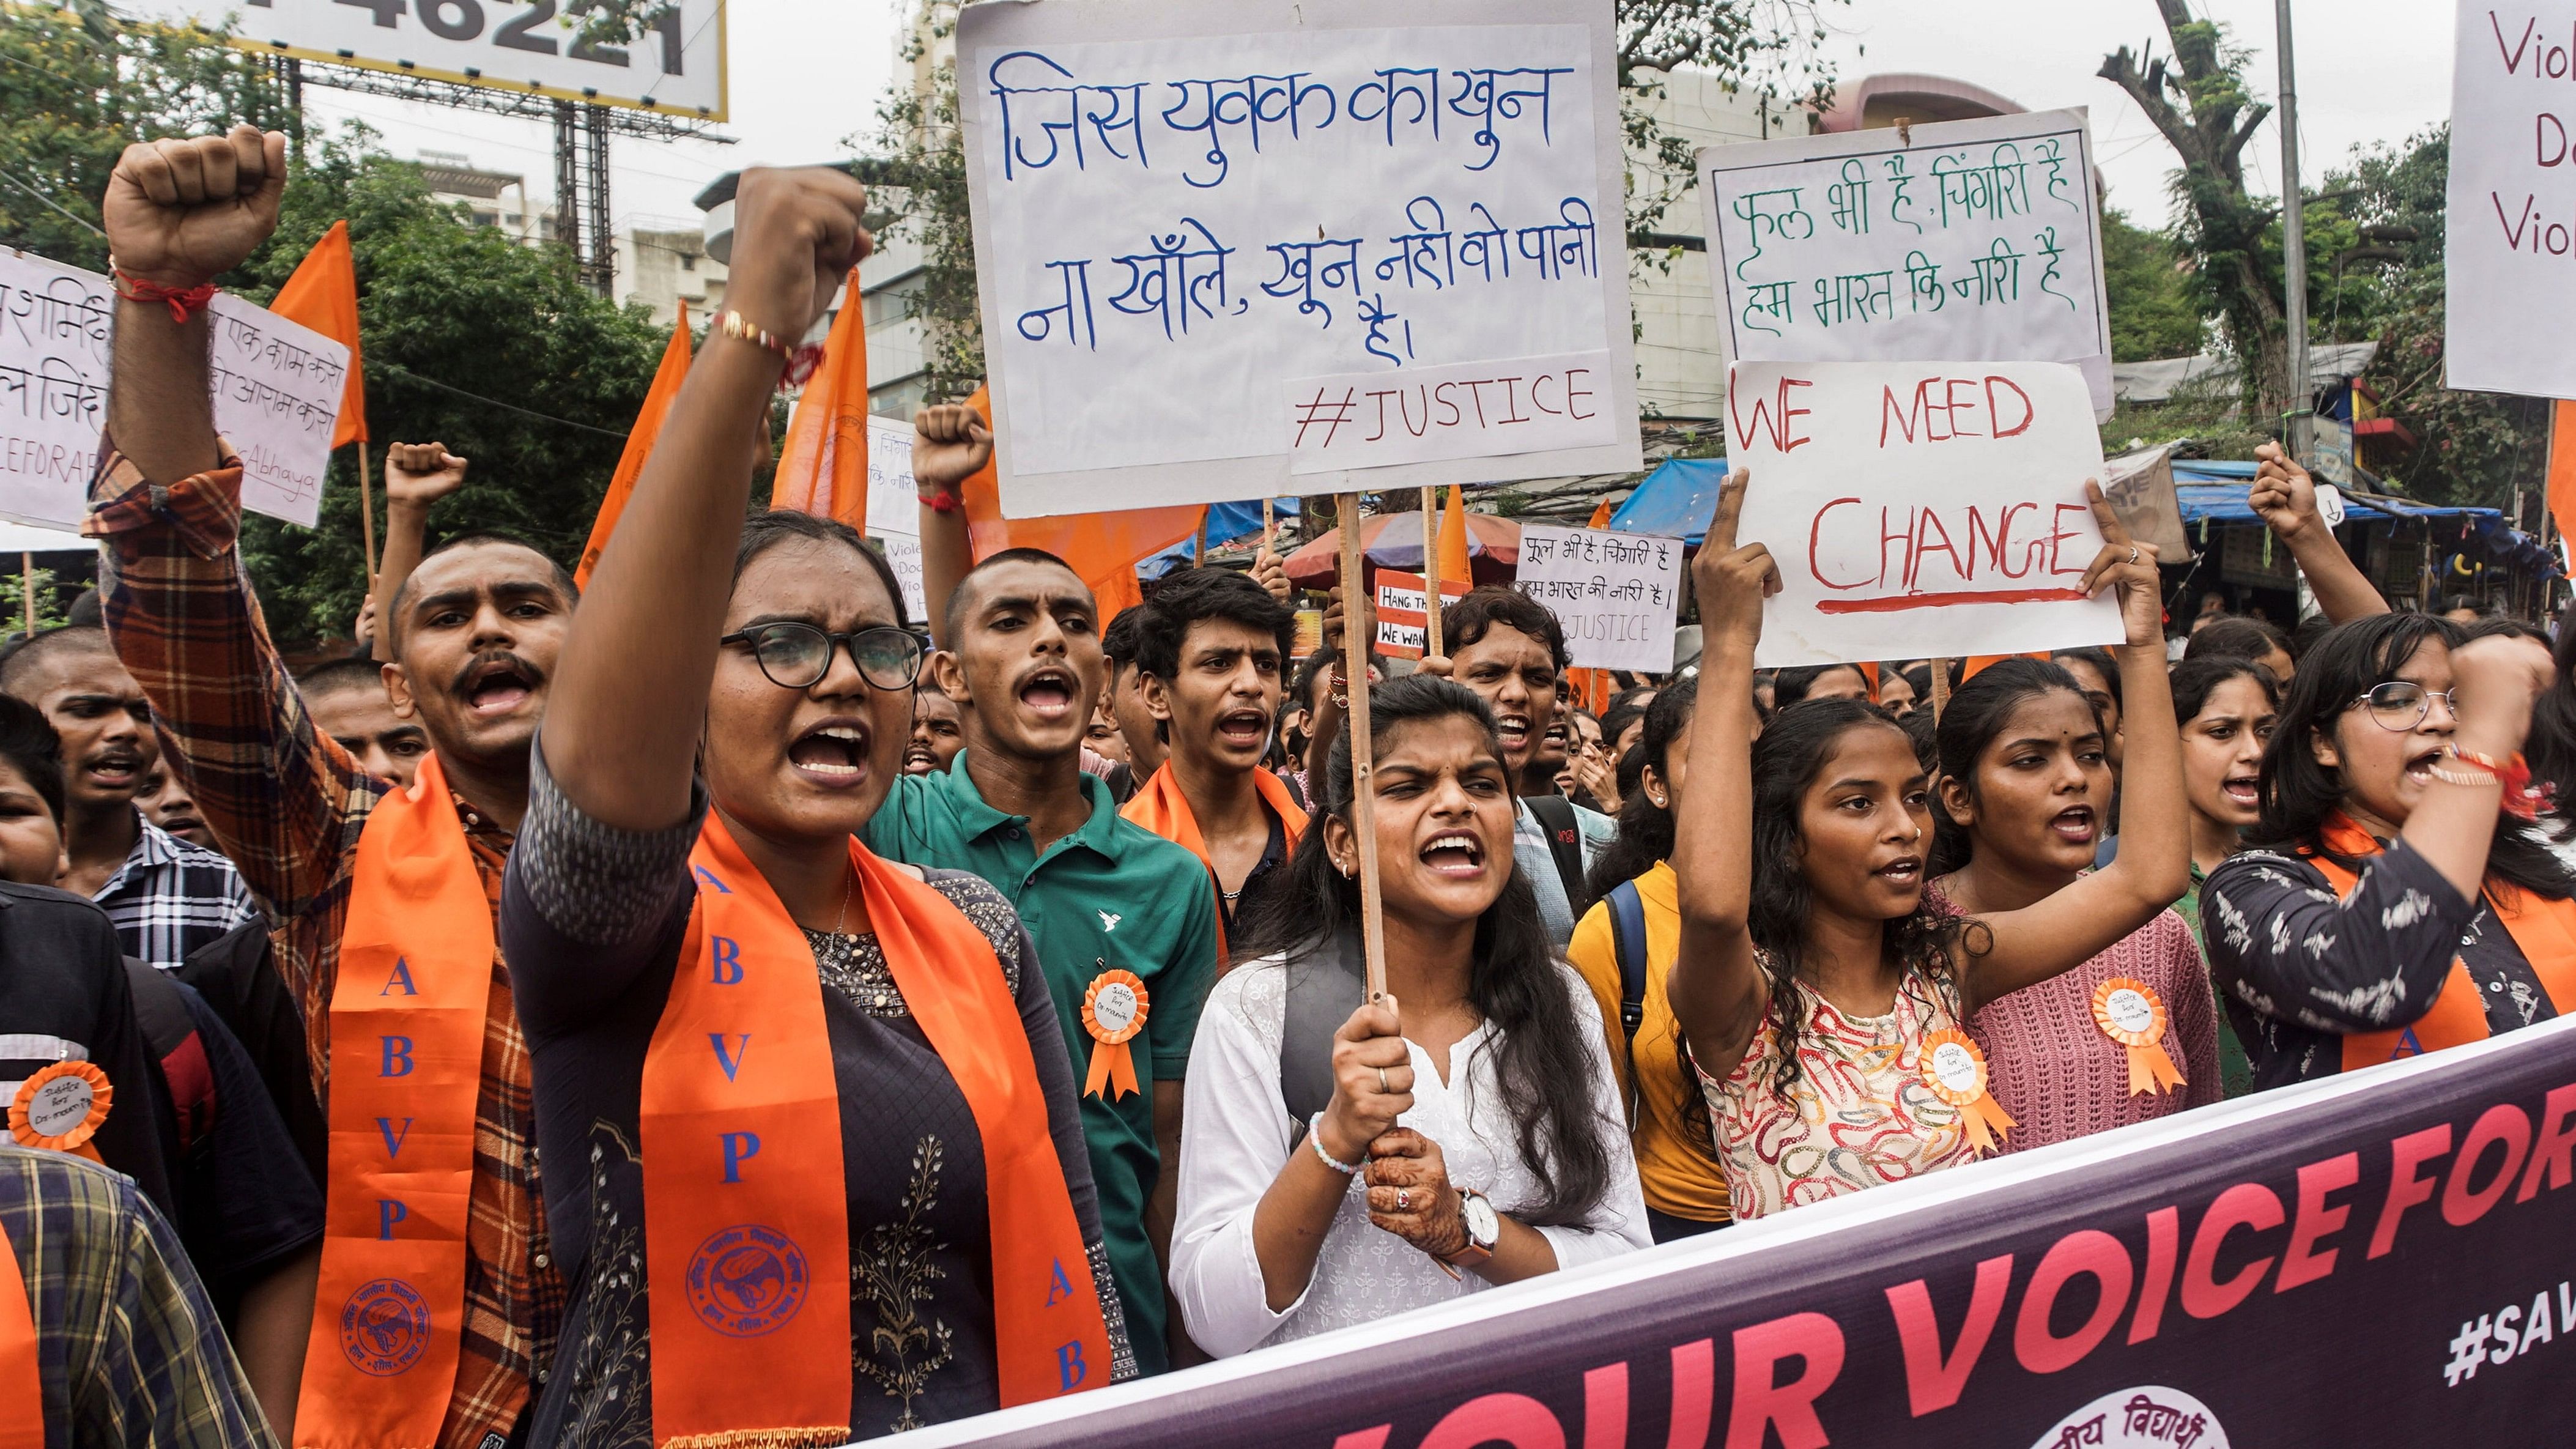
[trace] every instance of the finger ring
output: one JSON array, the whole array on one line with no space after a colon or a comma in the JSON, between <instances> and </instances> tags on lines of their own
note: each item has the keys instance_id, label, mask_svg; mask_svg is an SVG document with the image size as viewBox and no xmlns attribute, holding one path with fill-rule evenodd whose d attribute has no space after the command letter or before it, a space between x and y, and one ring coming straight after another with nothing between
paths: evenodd
<instances>
[{"instance_id":1,"label":"finger ring","mask_svg":"<svg viewBox=\"0 0 2576 1449\"><path fill-rule=\"evenodd\" d=\"M2140 551L2137 545L2133 544L2128 558L2127 562L2134 565L2140 561Z\"/></svg>"},{"instance_id":2,"label":"finger ring","mask_svg":"<svg viewBox=\"0 0 2576 1449\"><path fill-rule=\"evenodd\" d=\"M1410 1200L1409 1189L1399 1188L1396 1195L1398 1211L1410 1211Z\"/></svg>"},{"instance_id":3,"label":"finger ring","mask_svg":"<svg viewBox=\"0 0 2576 1449\"><path fill-rule=\"evenodd\" d=\"M1388 1081L1385 1068L1381 1066L1376 1069L1379 1089L1382 1094L1392 1094Z\"/></svg>"}]
</instances>

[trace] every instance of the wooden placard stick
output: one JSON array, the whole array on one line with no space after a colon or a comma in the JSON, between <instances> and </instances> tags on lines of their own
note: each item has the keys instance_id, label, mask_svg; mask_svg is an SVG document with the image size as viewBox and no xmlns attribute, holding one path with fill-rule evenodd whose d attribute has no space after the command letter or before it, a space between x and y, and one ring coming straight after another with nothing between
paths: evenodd
<instances>
[{"instance_id":1,"label":"wooden placard stick","mask_svg":"<svg viewBox=\"0 0 2576 1449\"><path fill-rule=\"evenodd\" d=\"M1425 656L1444 656L1441 615L1444 598L1439 552L1441 516L1438 506L1436 486L1425 486L1420 489L1424 556L1422 572L1427 582Z\"/></svg>"},{"instance_id":2,"label":"wooden placard stick","mask_svg":"<svg viewBox=\"0 0 2576 1449\"><path fill-rule=\"evenodd\" d=\"M1365 612L1354 603L1364 585L1360 525L1360 494L1344 493L1335 498L1339 539L1339 573L1344 591L1344 637L1340 642L1348 682L1348 704L1344 728L1352 759L1353 817L1351 823L1358 846L1367 1001L1375 1001L1385 994L1386 985L1378 856L1374 832L1373 758L1368 671L1369 643L1362 623Z\"/></svg>"},{"instance_id":3,"label":"wooden placard stick","mask_svg":"<svg viewBox=\"0 0 2576 1449\"><path fill-rule=\"evenodd\" d=\"M372 491L367 441L360 439L356 452L361 481L361 510L363 561L369 596L374 594L377 572L377 557L373 519Z\"/></svg>"},{"instance_id":4,"label":"wooden placard stick","mask_svg":"<svg viewBox=\"0 0 2576 1449\"><path fill-rule=\"evenodd\" d=\"M1952 660L1945 657L1935 657L1929 661L1932 687L1931 705L1936 725L1946 706L1950 695L1949 676Z\"/></svg>"}]
</instances>

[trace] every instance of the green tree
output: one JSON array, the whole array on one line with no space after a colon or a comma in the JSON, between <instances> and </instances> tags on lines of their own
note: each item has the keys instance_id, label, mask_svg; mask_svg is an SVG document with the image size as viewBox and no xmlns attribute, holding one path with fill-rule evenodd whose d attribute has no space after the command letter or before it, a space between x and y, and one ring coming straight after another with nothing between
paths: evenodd
<instances>
[{"instance_id":1,"label":"green tree","mask_svg":"<svg viewBox=\"0 0 2576 1449\"><path fill-rule=\"evenodd\" d=\"M335 138L305 137L298 146L277 235L222 285L264 303L334 220L348 219L359 283L368 415L377 455L389 441L438 439L475 462L468 486L433 513L434 533L495 529L522 536L568 564L577 557L665 339L640 306L620 310L583 289L562 249L525 247L434 200L416 166L386 157L370 132L353 126ZM115 23L100 10L8 5L0 16L0 237L57 261L102 271L107 263L96 208L122 146L150 136L207 133L242 121L299 132L266 61L200 36ZM334 454L315 530L254 517L244 523L243 556L274 632L291 647L347 635L365 596L354 449Z\"/></svg>"},{"instance_id":2,"label":"green tree","mask_svg":"<svg viewBox=\"0 0 2576 1449\"><path fill-rule=\"evenodd\" d=\"M2168 236L2135 226L2116 208L2103 213L2102 258L2114 362L2128 362L2193 355L2204 349L2205 329L2183 255Z\"/></svg>"}]
</instances>

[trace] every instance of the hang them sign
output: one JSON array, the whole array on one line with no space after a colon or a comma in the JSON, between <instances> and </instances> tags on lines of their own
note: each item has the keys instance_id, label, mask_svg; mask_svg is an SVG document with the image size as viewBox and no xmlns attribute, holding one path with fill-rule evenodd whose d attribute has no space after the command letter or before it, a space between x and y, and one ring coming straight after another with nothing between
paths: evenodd
<instances>
[{"instance_id":1,"label":"hang them sign","mask_svg":"<svg viewBox=\"0 0 2576 1449\"><path fill-rule=\"evenodd\" d=\"M2576 326L2576 57L2576 0L2530 0L2501 4L2460 2L2457 17L2447 191L2445 381L2450 388L2576 398L2576 359L2563 344Z\"/></svg>"},{"instance_id":2,"label":"hang them sign","mask_svg":"<svg viewBox=\"0 0 2576 1449\"><path fill-rule=\"evenodd\" d=\"M115 300L108 278L22 252L0 251L0 517L49 527L77 529L85 516L88 486L107 416ZM209 370L215 424L243 459L243 506L308 528L313 526L349 360L346 346L232 295L220 293L209 306Z\"/></svg>"},{"instance_id":3,"label":"hang them sign","mask_svg":"<svg viewBox=\"0 0 2576 1449\"><path fill-rule=\"evenodd\" d=\"M2576 1023L2563 1019L2482 1042L1922 1177L1194 1370L914 1431L913 1449L1198 1449L1216 1436L1232 1449L1822 1449L2225 1449L2236 1446L2425 1443L2540 1446L2564 1443L2568 1374L2576 1369L2576 1276L2565 1247L2576 1228Z\"/></svg>"},{"instance_id":4,"label":"hang them sign","mask_svg":"<svg viewBox=\"0 0 2576 1449\"><path fill-rule=\"evenodd\" d=\"M2089 136L2084 111L2074 109L1705 148L1697 153L1720 335L1728 362L1963 359L2066 362L2082 370L2097 419L2111 409L2109 334Z\"/></svg>"},{"instance_id":5,"label":"hang them sign","mask_svg":"<svg viewBox=\"0 0 2576 1449\"><path fill-rule=\"evenodd\" d=\"M2064 364L1989 362L1738 363L1726 399L1730 462L1751 474L1738 539L1768 544L1784 587L1768 604L1757 660L1765 667L1885 659L2007 653L2118 643L2124 634L2115 602L2076 589L2103 542L2082 490L2104 470L2086 386L2078 371Z\"/></svg>"},{"instance_id":6,"label":"hang them sign","mask_svg":"<svg viewBox=\"0 0 2576 1449\"><path fill-rule=\"evenodd\" d=\"M1017 517L1638 468L1614 33L1609 0L1423 0L1400 13L1360 0L1248 0L1180 7L1143 0L968 6L959 22L959 77L1004 511Z\"/></svg>"}]
</instances>

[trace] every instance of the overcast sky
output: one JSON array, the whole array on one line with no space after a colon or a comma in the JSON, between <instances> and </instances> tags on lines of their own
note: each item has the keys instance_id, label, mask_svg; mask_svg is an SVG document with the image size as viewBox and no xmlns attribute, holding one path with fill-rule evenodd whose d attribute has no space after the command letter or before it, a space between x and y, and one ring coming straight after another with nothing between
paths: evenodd
<instances>
[{"instance_id":1,"label":"overcast sky","mask_svg":"<svg viewBox=\"0 0 2576 1449\"><path fill-rule=\"evenodd\" d=\"M2152 0L1854 0L1827 9L1837 73L1848 82L1882 71L1930 72L1982 84L2030 108L2086 107L2112 203L2143 223L2166 220L2165 179L2176 161L2140 111L2095 72L2109 50L2163 38ZM721 128L739 144L614 142L612 204L619 231L638 222L696 222L690 196L715 176L744 164L837 158L847 135L870 136L893 69L907 0L733 0L729 17L731 119ZM2357 144L2397 142L2444 117L2448 108L2453 6L2432 0L2296 0L2303 170L2311 188ZM396 155L461 151L481 166L524 173L540 205L552 192L551 130L545 125L312 88L305 95L314 120L361 116L379 129ZM2253 54L2248 86L2267 101L2278 89L2272 0L2195 0ZM2268 123L2246 157L2255 190L2275 193L2280 172L2279 131Z\"/></svg>"}]
</instances>

